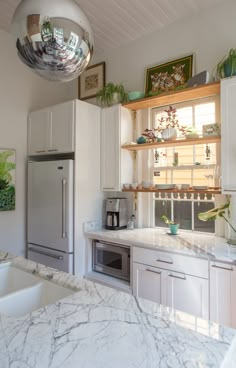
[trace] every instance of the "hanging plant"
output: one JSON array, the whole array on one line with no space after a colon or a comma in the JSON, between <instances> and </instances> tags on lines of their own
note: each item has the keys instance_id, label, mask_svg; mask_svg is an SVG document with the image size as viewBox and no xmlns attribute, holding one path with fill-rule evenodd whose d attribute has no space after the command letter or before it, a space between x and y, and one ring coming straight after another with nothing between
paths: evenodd
<instances>
[{"instance_id":1,"label":"hanging plant","mask_svg":"<svg viewBox=\"0 0 236 368\"><path fill-rule=\"evenodd\" d=\"M217 64L216 69L216 75L217 79L220 79L233 76L236 75L236 49L232 48L229 52L228 55L224 56L222 60Z\"/></svg>"}]
</instances>

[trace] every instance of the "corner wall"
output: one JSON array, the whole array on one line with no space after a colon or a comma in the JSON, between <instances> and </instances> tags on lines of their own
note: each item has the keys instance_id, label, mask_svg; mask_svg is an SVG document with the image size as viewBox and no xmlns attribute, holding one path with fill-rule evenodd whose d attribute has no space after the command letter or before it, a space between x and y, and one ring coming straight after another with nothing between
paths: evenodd
<instances>
[{"instance_id":1,"label":"corner wall","mask_svg":"<svg viewBox=\"0 0 236 368\"><path fill-rule=\"evenodd\" d=\"M0 245L0 249L19 255L24 255L25 247L26 221L26 165L27 143L27 114L31 110L72 99L76 96L77 98L76 82L68 83L64 84L45 81L36 75L24 65L21 62L16 54L15 46L15 42L12 36L4 31L0 31L1 58L0 59L0 148L12 148L16 150L16 209L13 211L0 212L0 232L1 238Z\"/></svg>"}]
</instances>

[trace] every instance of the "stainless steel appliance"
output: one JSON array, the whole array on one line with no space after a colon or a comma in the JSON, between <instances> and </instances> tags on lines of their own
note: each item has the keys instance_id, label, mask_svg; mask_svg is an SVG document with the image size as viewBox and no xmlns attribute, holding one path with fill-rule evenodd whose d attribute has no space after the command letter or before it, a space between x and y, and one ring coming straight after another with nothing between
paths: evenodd
<instances>
[{"instance_id":1,"label":"stainless steel appliance","mask_svg":"<svg viewBox=\"0 0 236 368\"><path fill-rule=\"evenodd\" d=\"M106 201L106 223L105 228L111 230L115 230L122 229L127 227L127 199L125 198L108 198Z\"/></svg>"},{"instance_id":2,"label":"stainless steel appliance","mask_svg":"<svg viewBox=\"0 0 236 368\"><path fill-rule=\"evenodd\" d=\"M118 278L128 281L130 281L130 248L120 245L113 244L107 242L97 241L93 240L93 271L99 272Z\"/></svg>"},{"instance_id":3,"label":"stainless steel appliance","mask_svg":"<svg viewBox=\"0 0 236 368\"><path fill-rule=\"evenodd\" d=\"M27 236L28 240L27 249L27 255L29 259L66 272L73 273L74 265L73 212L73 160L69 159L67 160L45 161L36 162L31 160L28 164L28 221Z\"/></svg>"}]
</instances>

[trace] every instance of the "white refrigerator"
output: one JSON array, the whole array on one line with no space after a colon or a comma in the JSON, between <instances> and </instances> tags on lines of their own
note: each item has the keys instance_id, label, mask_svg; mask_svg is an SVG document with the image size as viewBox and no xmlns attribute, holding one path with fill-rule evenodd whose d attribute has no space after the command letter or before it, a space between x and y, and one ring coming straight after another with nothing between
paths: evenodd
<instances>
[{"instance_id":1,"label":"white refrigerator","mask_svg":"<svg viewBox=\"0 0 236 368\"><path fill-rule=\"evenodd\" d=\"M27 238L27 255L28 259L65 272L73 273L74 269L74 259L73 220L74 216L73 203L73 167L74 161L70 159L66 160L46 161L28 161L28 208L27 215L28 219Z\"/></svg>"}]
</instances>

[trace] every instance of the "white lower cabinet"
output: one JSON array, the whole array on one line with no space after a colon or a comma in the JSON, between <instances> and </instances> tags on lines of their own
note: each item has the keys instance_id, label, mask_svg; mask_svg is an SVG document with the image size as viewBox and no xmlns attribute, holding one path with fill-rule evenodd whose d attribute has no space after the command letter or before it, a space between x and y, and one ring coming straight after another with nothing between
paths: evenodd
<instances>
[{"instance_id":1,"label":"white lower cabinet","mask_svg":"<svg viewBox=\"0 0 236 368\"><path fill-rule=\"evenodd\" d=\"M133 263L133 292L135 296L147 299L160 304L165 304L162 286L163 284L163 277L165 277L165 271L161 269L136 263Z\"/></svg>"},{"instance_id":2,"label":"white lower cabinet","mask_svg":"<svg viewBox=\"0 0 236 368\"><path fill-rule=\"evenodd\" d=\"M218 262L210 262L210 319L218 323L235 328L236 328L236 290L236 267Z\"/></svg>"},{"instance_id":3,"label":"white lower cabinet","mask_svg":"<svg viewBox=\"0 0 236 368\"><path fill-rule=\"evenodd\" d=\"M133 249L133 295L144 298L202 318L209 319L209 291L208 268L208 261L183 256L135 247ZM193 275L188 274L192 268ZM152 265L155 263L159 266L157 268ZM198 267L190 266L196 263Z\"/></svg>"},{"instance_id":4,"label":"white lower cabinet","mask_svg":"<svg viewBox=\"0 0 236 368\"><path fill-rule=\"evenodd\" d=\"M208 280L206 279L184 274L179 274L175 272L168 272L168 274L165 286L166 290L166 305L172 308L183 311L202 318L209 319L209 305L208 301L209 297L208 284Z\"/></svg>"}]
</instances>

